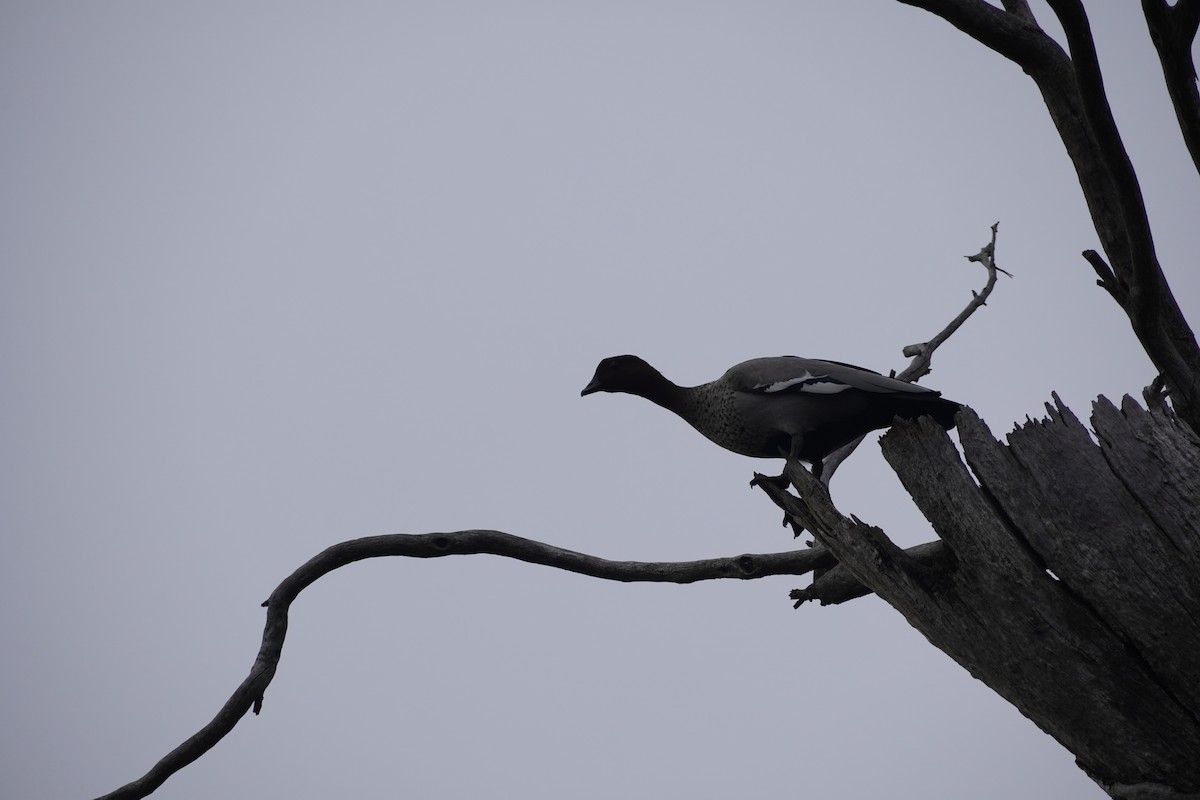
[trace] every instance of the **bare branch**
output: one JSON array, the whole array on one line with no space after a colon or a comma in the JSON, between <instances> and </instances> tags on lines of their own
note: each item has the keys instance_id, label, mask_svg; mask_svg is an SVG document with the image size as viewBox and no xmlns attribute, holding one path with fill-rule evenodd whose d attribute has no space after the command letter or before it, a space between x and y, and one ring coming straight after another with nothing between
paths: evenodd
<instances>
[{"instance_id":1,"label":"bare branch","mask_svg":"<svg viewBox=\"0 0 1200 800\"><path fill-rule=\"evenodd\" d=\"M1138 180L1120 138L1108 104L1086 14L1079 0L1048 0L1065 30L1074 64L1079 96L1098 159L1109 176L1120 224L1114 244L1105 239L1106 227L1098 217L1095 221L1115 273L1127 290L1123 307L1146 352L1170 388L1175 409L1192 429L1200 434L1200 346L1177 303L1158 262ZM1179 6L1180 29L1186 33L1188 48L1200 21L1200 10L1194 1ZM1190 93L1196 92L1194 68L1185 79L1191 83ZM1148 21L1153 31L1153 7L1147 2L1142 8L1150 10ZM1068 142L1068 150L1073 159L1078 158ZM1091 195L1081 177L1086 196ZM1055 110L1047 97L1052 116Z\"/></svg>"},{"instance_id":2,"label":"bare branch","mask_svg":"<svg viewBox=\"0 0 1200 800\"><path fill-rule=\"evenodd\" d=\"M1027 72L1044 68L1047 64L1062 58L1061 48L1038 27L1026 3L1020 2L1006 3L1007 11L980 0L899 0L904 4L930 11L981 43L1025 68Z\"/></svg>"},{"instance_id":3,"label":"bare branch","mask_svg":"<svg viewBox=\"0 0 1200 800\"><path fill-rule=\"evenodd\" d=\"M363 559L397 556L429 558L453 555L492 554L599 578L624 582L666 582L683 584L721 578L754 579L775 575L801 575L836 562L825 548L680 562L613 561L492 530L469 530L445 533L383 535L346 541L327 548L287 577L265 602L267 617L261 647L247 678L241 683L211 722L169 753L144 776L108 794L99 800L122 800L147 797L173 775L212 748L252 709L259 714L264 694L278 667L287 627L289 607L303 589L331 571Z\"/></svg>"},{"instance_id":4,"label":"bare branch","mask_svg":"<svg viewBox=\"0 0 1200 800\"><path fill-rule=\"evenodd\" d=\"M846 593L838 602L873 591L879 593L885 585L908 585L915 591L925 592L941 582L953 567L953 556L934 541L921 549L903 550L893 543L883 530L865 523L853 516L845 517L834 506L826 487L797 462L788 461L784 471L799 493L800 498L766 481L757 484L787 515L812 532L819 542L837 555L839 560L862 584L866 591L862 591L835 575L830 584L814 589L814 598L826 589L835 597L839 592ZM884 591L881 596L895 606L889 591ZM830 571L819 576L823 580L834 571ZM803 600L793 591L792 599Z\"/></svg>"},{"instance_id":5,"label":"bare branch","mask_svg":"<svg viewBox=\"0 0 1200 800\"><path fill-rule=\"evenodd\" d=\"M1087 15L1080 0L1047 0L1064 28L1074 68L1080 99L1100 157L1106 168L1114 188L1123 226L1132 275L1125 280L1130 286L1130 299L1141 313L1148 313L1158 305L1160 291L1164 283L1156 256L1149 222L1137 177L1122 141L1109 105Z\"/></svg>"},{"instance_id":6,"label":"bare branch","mask_svg":"<svg viewBox=\"0 0 1200 800\"><path fill-rule=\"evenodd\" d=\"M1003 11L979 0L899 0L928 10L1020 66L1036 83L1075 169L1099 237L1116 273L1132 283L1125 274L1133 270L1128 223L1139 216L1126 208L1114 171L1126 182L1133 173L1113 124L1103 145L1098 141L1092 117L1111 120L1085 16L1065 14L1064 0L1053 5L1068 18L1062 24L1076 32L1068 40L1080 59L1093 62L1086 79L1079 77L1077 67L1059 44L1038 27L1030 14ZM1113 170L1107 159L1119 152L1127 167ZM1085 99L1083 83L1089 96Z\"/></svg>"},{"instance_id":7,"label":"bare branch","mask_svg":"<svg viewBox=\"0 0 1200 800\"><path fill-rule=\"evenodd\" d=\"M973 298L961 312L941 331L922 347L909 366L899 373L896 377L902 380L915 382L930 372L930 366L933 353L944 342L976 311L983 306L993 290L997 280L997 273L1001 272L1012 278L1012 274L997 267L995 257L996 243L999 221L991 226L992 233L990 242L974 255L964 257L969 261L982 264L988 272L988 279L983 289L977 293L973 293Z\"/></svg>"},{"instance_id":8,"label":"bare branch","mask_svg":"<svg viewBox=\"0 0 1200 800\"><path fill-rule=\"evenodd\" d=\"M838 564L815 577L811 585L805 588L793 590L789 596L795 602L794 607L799 608L804 602L817 601L823 606L838 604L871 594L872 590L865 585L844 565ZM938 540L907 548L904 552L915 561L923 563L930 569L936 569L945 564L947 553L944 542Z\"/></svg>"},{"instance_id":9,"label":"bare branch","mask_svg":"<svg viewBox=\"0 0 1200 800\"><path fill-rule=\"evenodd\" d=\"M977 254L964 257L969 261L980 263L987 269L988 278L982 290L972 293L972 299L961 312L938 333L927 342L909 345L903 349L903 355L913 359L909 366L893 377L906 381L915 382L931 371L930 365L933 354L972 314L985 305L996 284L998 272L1012 278L1011 274L997 266L995 255L999 221L991 226L991 240ZM861 437L837 450L824 459L821 481L827 486L836 470L857 448L865 437Z\"/></svg>"},{"instance_id":10,"label":"bare branch","mask_svg":"<svg viewBox=\"0 0 1200 800\"><path fill-rule=\"evenodd\" d=\"M1094 269L1098 276L1097 285L1105 289L1123 308L1127 302L1127 288L1114 273L1102 256L1094 250L1084 250L1082 255Z\"/></svg>"},{"instance_id":11,"label":"bare branch","mask_svg":"<svg viewBox=\"0 0 1200 800\"><path fill-rule=\"evenodd\" d=\"M1200 172L1200 89L1197 85L1197 76L1192 54L1192 46L1200 26L1200 3L1195 0L1182 0L1172 7L1164 0L1142 0L1143 12L1163 70L1165 84L1172 102L1184 141L1196 168Z\"/></svg>"},{"instance_id":12,"label":"bare branch","mask_svg":"<svg viewBox=\"0 0 1200 800\"><path fill-rule=\"evenodd\" d=\"M1166 414L1168 410L1166 402L1167 392L1164 379L1161 375L1156 375L1150 384L1143 388L1142 395L1148 410L1152 413Z\"/></svg>"}]
</instances>

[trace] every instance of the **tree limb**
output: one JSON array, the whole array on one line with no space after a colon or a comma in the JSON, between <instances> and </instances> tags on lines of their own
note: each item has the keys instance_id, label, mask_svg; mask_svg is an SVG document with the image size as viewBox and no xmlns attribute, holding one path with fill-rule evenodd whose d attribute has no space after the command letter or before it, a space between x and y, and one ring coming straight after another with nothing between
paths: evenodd
<instances>
[{"instance_id":1,"label":"tree limb","mask_svg":"<svg viewBox=\"0 0 1200 800\"><path fill-rule=\"evenodd\" d=\"M1156 256L1149 221L1137 176L1123 144L1108 102L1088 18L1080 0L1048 0L1048 4L1057 16L1065 32L1075 73L1080 100L1101 161L1105 166L1114 188L1123 228L1131 275L1125 279L1130 286L1130 302L1139 314L1155 313L1165 284Z\"/></svg>"},{"instance_id":2,"label":"tree limb","mask_svg":"<svg viewBox=\"0 0 1200 800\"><path fill-rule=\"evenodd\" d=\"M1192 46L1200 26L1200 3L1195 0L1181 0L1172 7L1164 0L1142 0L1143 11L1151 38L1159 57L1165 84L1172 102L1183 138L1197 171L1200 172L1200 90L1197 85L1197 75L1192 54Z\"/></svg>"},{"instance_id":3,"label":"tree limb","mask_svg":"<svg viewBox=\"0 0 1200 800\"><path fill-rule=\"evenodd\" d=\"M904 4L920 8L935 14L994 51L1019 64L1028 72L1064 58L1061 48L1038 27L1028 6L1023 2L1008 3L1014 7L1009 12L981 0L899 0Z\"/></svg>"},{"instance_id":4,"label":"tree limb","mask_svg":"<svg viewBox=\"0 0 1200 800\"><path fill-rule=\"evenodd\" d=\"M431 558L453 555L492 554L608 580L627 582L667 582L684 584L720 578L754 579L775 575L801 575L836 562L825 548L679 562L613 561L493 530L471 530L447 533L397 534L362 538L338 543L319 553L282 581L263 604L268 610L261 647L250 672L210 722L160 760L145 775L100 798L104 800L124 800L147 797L173 775L215 746L249 710L260 713L264 694L274 676L286 634L289 607L301 591L329 572L357 561L371 558L397 556Z\"/></svg>"},{"instance_id":5,"label":"tree limb","mask_svg":"<svg viewBox=\"0 0 1200 800\"><path fill-rule=\"evenodd\" d=\"M818 601L821 606L838 604L872 594L872 590L864 584L844 565L840 564L821 572L808 587L793 590L789 595L797 609L807 601ZM907 548L904 552L914 561L922 564L929 570L946 569L949 554L943 542L937 540Z\"/></svg>"},{"instance_id":6,"label":"tree limb","mask_svg":"<svg viewBox=\"0 0 1200 800\"><path fill-rule=\"evenodd\" d=\"M1097 285L1104 289L1116 300L1118 304L1124 307L1128 301L1128 295L1126 287L1114 273L1102 256L1094 250L1084 250L1082 256L1092 266L1098 277Z\"/></svg>"}]
</instances>

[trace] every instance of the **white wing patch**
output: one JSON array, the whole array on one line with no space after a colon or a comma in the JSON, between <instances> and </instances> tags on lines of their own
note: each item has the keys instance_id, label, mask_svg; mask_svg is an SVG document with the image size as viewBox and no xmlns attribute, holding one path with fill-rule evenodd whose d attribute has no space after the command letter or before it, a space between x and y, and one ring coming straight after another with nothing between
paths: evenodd
<instances>
[{"instance_id":1,"label":"white wing patch","mask_svg":"<svg viewBox=\"0 0 1200 800\"><path fill-rule=\"evenodd\" d=\"M796 392L815 394L836 394L853 387L827 375L806 372L799 376L785 381L780 381L768 384L757 384L753 390L767 393Z\"/></svg>"}]
</instances>

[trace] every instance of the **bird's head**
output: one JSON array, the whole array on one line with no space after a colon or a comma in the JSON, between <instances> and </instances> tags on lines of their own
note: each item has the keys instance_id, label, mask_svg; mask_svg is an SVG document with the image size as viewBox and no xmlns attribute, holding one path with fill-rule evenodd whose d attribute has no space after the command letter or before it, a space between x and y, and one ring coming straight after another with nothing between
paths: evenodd
<instances>
[{"instance_id":1,"label":"bird's head","mask_svg":"<svg viewBox=\"0 0 1200 800\"><path fill-rule=\"evenodd\" d=\"M599 364L592 379L581 392L582 396L602 391L630 393L645 396L648 390L659 385L665 381L661 373L641 358L631 355L620 355L603 359Z\"/></svg>"}]
</instances>

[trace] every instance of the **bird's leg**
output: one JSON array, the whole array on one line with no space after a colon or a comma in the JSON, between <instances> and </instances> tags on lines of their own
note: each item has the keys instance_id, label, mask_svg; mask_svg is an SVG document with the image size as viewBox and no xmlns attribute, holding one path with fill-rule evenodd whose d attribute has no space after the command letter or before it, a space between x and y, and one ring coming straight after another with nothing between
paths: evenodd
<instances>
[{"instance_id":1,"label":"bird's leg","mask_svg":"<svg viewBox=\"0 0 1200 800\"><path fill-rule=\"evenodd\" d=\"M790 461L799 461L804 441L803 433L797 433L792 435L788 449L781 445L777 448L781 456ZM767 476L756 473L750 484L752 487L764 484L770 484L780 489L786 489L790 487L790 482L786 475L786 470L778 476ZM812 471L815 477L819 479L823 466L822 461L818 460L813 463Z\"/></svg>"},{"instance_id":2,"label":"bird's leg","mask_svg":"<svg viewBox=\"0 0 1200 800\"><path fill-rule=\"evenodd\" d=\"M777 476L768 476L756 473L750 483L752 487L764 484L770 484L781 490L787 490L791 484L787 476L785 463L785 469L783 473ZM803 435L799 433L792 435L790 445L787 449L781 444L777 448L781 456L789 460L797 460L803 445ZM783 527L787 527L792 521L789 515L785 513L782 523ZM797 525L794 528L794 536L798 536L803 532L803 528Z\"/></svg>"},{"instance_id":3,"label":"bird's leg","mask_svg":"<svg viewBox=\"0 0 1200 800\"><path fill-rule=\"evenodd\" d=\"M756 473L750 483L752 487L764 484L770 484L781 490L790 488L791 483L787 476L785 464L785 471L778 476L768 476ZM781 456L790 461L799 461L804 442L802 433L797 433L792 435L790 446L786 449L781 445L777 448ZM782 523L784 527L792 526L794 537L798 537L806 530L803 526L793 520L786 512ZM817 459L812 462L812 475L819 481L824 468L823 459Z\"/></svg>"}]
</instances>

